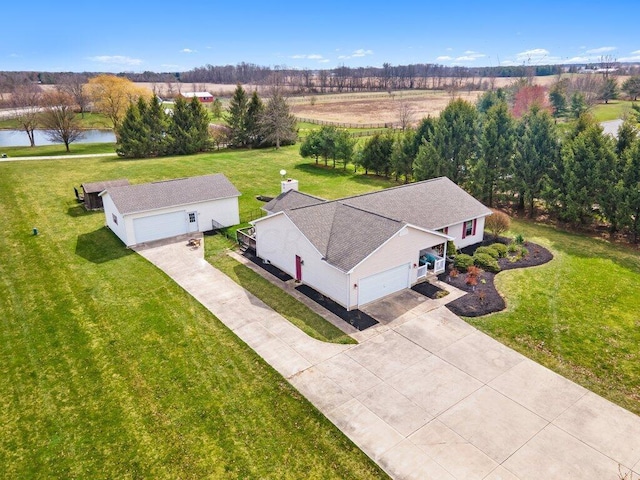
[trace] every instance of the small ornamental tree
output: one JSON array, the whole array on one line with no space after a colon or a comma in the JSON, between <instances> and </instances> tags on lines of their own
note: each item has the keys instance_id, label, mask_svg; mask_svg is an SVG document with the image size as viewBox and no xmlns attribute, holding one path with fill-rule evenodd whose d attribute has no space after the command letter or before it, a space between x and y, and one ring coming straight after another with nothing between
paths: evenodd
<instances>
[{"instance_id":1,"label":"small ornamental tree","mask_svg":"<svg viewBox=\"0 0 640 480\"><path fill-rule=\"evenodd\" d=\"M529 111L535 104L540 110L545 110L552 114L552 109L547 99L547 94L545 88L539 85L527 85L522 87L516 92L512 109L512 113L514 117L519 118Z\"/></svg>"},{"instance_id":2,"label":"small ornamental tree","mask_svg":"<svg viewBox=\"0 0 640 480\"><path fill-rule=\"evenodd\" d=\"M485 229L491 232L495 239L510 229L510 220L509 216L505 213L498 210L493 210L493 213L485 219Z\"/></svg>"}]
</instances>

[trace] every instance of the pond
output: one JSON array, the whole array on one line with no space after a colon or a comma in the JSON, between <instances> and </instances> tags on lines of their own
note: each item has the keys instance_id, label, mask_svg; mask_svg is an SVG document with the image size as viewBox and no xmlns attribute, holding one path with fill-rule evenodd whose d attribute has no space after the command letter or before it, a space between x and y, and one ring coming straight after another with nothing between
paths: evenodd
<instances>
[{"instance_id":1,"label":"pond","mask_svg":"<svg viewBox=\"0 0 640 480\"><path fill-rule=\"evenodd\" d=\"M25 131L21 130L0 130L0 147L17 146L30 146L28 137ZM93 129L84 131L83 137L72 143L115 143L115 136L112 130L103 130ZM53 142L48 139L44 131L37 129L34 133L35 142L36 146L50 145L62 142Z\"/></svg>"}]
</instances>

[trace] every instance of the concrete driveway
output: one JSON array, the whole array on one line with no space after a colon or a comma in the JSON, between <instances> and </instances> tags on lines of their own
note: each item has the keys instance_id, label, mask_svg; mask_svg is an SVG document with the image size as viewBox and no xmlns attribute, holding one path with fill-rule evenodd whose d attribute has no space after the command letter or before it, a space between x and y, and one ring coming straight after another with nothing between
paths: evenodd
<instances>
[{"instance_id":1,"label":"concrete driveway","mask_svg":"<svg viewBox=\"0 0 640 480\"><path fill-rule=\"evenodd\" d=\"M470 326L437 303L430 309L421 304L392 321L353 335L359 338L359 345L338 345L319 342L306 335L205 261L201 249L191 250L182 242L138 249L139 253L168 274L267 361L394 479L455 479L542 479L619 480L618 472L640 474L640 418L556 374L499 343Z\"/></svg>"}]
</instances>

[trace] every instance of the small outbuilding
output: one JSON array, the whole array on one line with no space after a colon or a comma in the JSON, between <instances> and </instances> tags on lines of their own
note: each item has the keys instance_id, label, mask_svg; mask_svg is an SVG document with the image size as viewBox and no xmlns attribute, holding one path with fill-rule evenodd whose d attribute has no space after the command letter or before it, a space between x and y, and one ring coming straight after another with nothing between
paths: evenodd
<instances>
[{"instance_id":1,"label":"small outbuilding","mask_svg":"<svg viewBox=\"0 0 640 480\"><path fill-rule=\"evenodd\" d=\"M198 232L203 232L238 224L239 220L238 198L241 194L232 183L222 174L208 175L142 184L107 188L101 195L103 202L107 226L128 246Z\"/></svg>"},{"instance_id":2,"label":"small outbuilding","mask_svg":"<svg viewBox=\"0 0 640 480\"><path fill-rule=\"evenodd\" d=\"M83 191L83 201L84 205L87 210L98 210L103 208L103 201L99 194L108 188L129 185L129 181L126 179L118 179L116 180L101 181L95 182L83 183L81 187Z\"/></svg>"},{"instance_id":3,"label":"small outbuilding","mask_svg":"<svg viewBox=\"0 0 640 480\"><path fill-rule=\"evenodd\" d=\"M187 92L180 94L186 99L197 98L200 102L205 103L211 103L215 100L214 99L213 95L208 92L205 91L201 92Z\"/></svg>"}]
</instances>

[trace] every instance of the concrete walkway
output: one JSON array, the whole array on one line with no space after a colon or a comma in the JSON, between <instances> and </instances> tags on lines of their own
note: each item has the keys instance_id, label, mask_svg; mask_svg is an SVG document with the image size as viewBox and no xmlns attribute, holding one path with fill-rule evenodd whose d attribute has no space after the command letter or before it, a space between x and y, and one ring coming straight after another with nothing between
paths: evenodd
<instances>
[{"instance_id":1,"label":"concrete walkway","mask_svg":"<svg viewBox=\"0 0 640 480\"><path fill-rule=\"evenodd\" d=\"M202 249L192 250L182 242L137 249L139 253L169 275L285 377L358 446L395 479L477 479L542 479L619 480L618 472L640 474L640 418L539 365L481 333L438 304L429 307L422 303L389 322L357 334L359 345L334 345L313 340L205 261Z\"/></svg>"}]
</instances>

